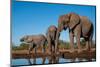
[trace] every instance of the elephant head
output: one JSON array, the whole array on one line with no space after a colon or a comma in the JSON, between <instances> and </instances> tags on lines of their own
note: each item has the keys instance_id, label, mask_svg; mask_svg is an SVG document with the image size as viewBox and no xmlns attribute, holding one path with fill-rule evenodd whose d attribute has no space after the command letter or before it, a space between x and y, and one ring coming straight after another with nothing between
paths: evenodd
<instances>
[{"instance_id":1,"label":"elephant head","mask_svg":"<svg viewBox=\"0 0 100 67\"><path fill-rule=\"evenodd\" d=\"M28 43L32 42L32 38L29 38L28 34L27 36L23 36L20 40L22 42Z\"/></svg>"},{"instance_id":2,"label":"elephant head","mask_svg":"<svg viewBox=\"0 0 100 67\"><path fill-rule=\"evenodd\" d=\"M80 21L79 23L80 19L79 15L78 15L74 13L68 13L70 14L61 15L58 20L58 29L61 33L62 30L66 30L67 28L72 29L78 24L80 23Z\"/></svg>"}]
</instances>

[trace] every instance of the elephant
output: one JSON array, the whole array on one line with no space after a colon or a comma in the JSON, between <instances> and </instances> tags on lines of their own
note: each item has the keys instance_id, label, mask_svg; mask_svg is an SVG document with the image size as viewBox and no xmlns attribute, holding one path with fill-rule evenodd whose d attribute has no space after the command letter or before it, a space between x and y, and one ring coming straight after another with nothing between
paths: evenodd
<instances>
[{"instance_id":1,"label":"elephant","mask_svg":"<svg viewBox=\"0 0 100 67\"><path fill-rule=\"evenodd\" d=\"M28 35L24 36L19 40L22 42L28 43L29 45L29 56L30 54L30 53L34 48L35 52L35 56L37 53L37 49L38 47L42 47L43 49L44 54L45 52L45 46L47 42L47 41L46 37L42 34L38 34L40 35Z\"/></svg>"},{"instance_id":2,"label":"elephant","mask_svg":"<svg viewBox=\"0 0 100 67\"><path fill-rule=\"evenodd\" d=\"M55 53L55 42L56 38L57 28L55 25L50 25L52 26L49 26L46 33L48 45L49 47L49 54L53 53L54 51Z\"/></svg>"},{"instance_id":3,"label":"elephant","mask_svg":"<svg viewBox=\"0 0 100 67\"><path fill-rule=\"evenodd\" d=\"M78 52L81 52L82 50L81 46L80 45L80 38L84 38L86 42L86 44L85 49L89 51L91 50L91 47L93 35L93 23L85 16L81 16L73 12L70 13L62 15L58 18L58 26L56 38L56 45L58 45L58 40L59 42L58 38L59 40L59 35L62 30L66 30L68 27L69 31L70 44L70 48L73 53L74 51L74 36L76 38L76 42L78 47ZM57 47L56 50L57 52Z\"/></svg>"}]
</instances>

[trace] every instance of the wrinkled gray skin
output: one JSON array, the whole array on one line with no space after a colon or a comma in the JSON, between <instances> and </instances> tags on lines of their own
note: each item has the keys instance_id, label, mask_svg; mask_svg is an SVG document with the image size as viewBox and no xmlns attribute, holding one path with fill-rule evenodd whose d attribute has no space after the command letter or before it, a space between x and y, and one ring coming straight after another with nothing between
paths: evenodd
<instances>
[{"instance_id":1,"label":"wrinkled gray skin","mask_svg":"<svg viewBox=\"0 0 100 67\"><path fill-rule=\"evenodd\" d=\"M49 45L49 50L50 52L48 53L52 54L50 53L55 52L55 43L57 30L56 26L52 25L48 28L46 35L47 37L48 47Z\"/></svg>"},{"instance_id":2,"label":"wrinkled gray skin","mask_svg":"<svg viewBox=\"0 0 100 67\"><path fill-rule=\"evenodd\" d=\"M32 52L33 48L35 50L35 54L38 52L36 52L38 47L42 47L44 52L45 52L45 47L47 40L45 36L41 34L39 35L29 35L25 36L20 39L21 42L24 42L29 44L29 55L31 50Z\"/></svg>"},{"instance_id":3,"label":"wrinkled gray skin","mask_svg":"<svg viewBox=\"0 0 100 67\"><path fill-rule=\"evenodd\" d=\"M73 47L74 43L74 37L76 37L76 40L78 48L78 52L81 52L80 39L80 38L84 38L86 42L86 49L91 50L92 39L93 35L93 25L89 19L85 16L79 16L78 14L74 13L68 13L70 14L66 14L59 17L58 23L58 27L56 39L56 45L57 45L59 40L57 39L59 39L59 35L62 30L66 30L68 27L69 30L70 44L71 51L74 51L74 45Z\"/></svg>"}]
</instances>

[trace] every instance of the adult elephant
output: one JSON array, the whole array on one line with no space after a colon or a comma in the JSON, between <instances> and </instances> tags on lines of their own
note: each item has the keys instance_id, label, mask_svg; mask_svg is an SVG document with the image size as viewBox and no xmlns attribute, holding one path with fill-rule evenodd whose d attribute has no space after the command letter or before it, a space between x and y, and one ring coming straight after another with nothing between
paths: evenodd
<instances>
[{"instance_id":1,"label":"adult elephant","mask_svg":"<svg viewBox=\"0 0 100 67\"><path fill-rule=\"evenodd\" d=\"M56 26L52 25L48 27L46 35L47 36L47 40L49 48L49 54L53 53L54 51L55 53L55 43L57 30Z\"/></svg>"},{"instance_id":2,"label":"adult elephant","mask_svg":"<svg viewBox=\"0 0 100 67\"><path fill-rule=\"evenodd\" d=\"M70 14L61 15L59 18L58 23L58 27L56 39L56 46L58 45L58 40L59 42L58 38L59 40L59 35L62 30L66 30L68 27L69 31L70 42L70 46L72 53L74 50L74 45L73 47L74 43L74 37L76 37L76 40L78 48L78 52L81 52L80 39L81 37L85 39L86 43L86 49L90 50L91 48L93 33L93 25L89 19L85 16L79 16L78 14L74 13L68 13ZM58 48L56 47L56 51Z\"/></svg>"}]
</instances>

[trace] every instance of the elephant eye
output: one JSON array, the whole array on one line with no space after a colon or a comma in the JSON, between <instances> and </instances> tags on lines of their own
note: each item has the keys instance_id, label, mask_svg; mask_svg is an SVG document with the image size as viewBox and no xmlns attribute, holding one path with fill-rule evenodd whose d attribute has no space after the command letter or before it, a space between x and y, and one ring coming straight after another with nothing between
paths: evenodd
<instances>
[{"instance_id":1,"label":"elephant eye","mask_svg":"<svg viewBox=\"0 0 100 67\"><path fill-rule=\"evenodd\" d=\"M63 22L62 22L58 25L61 26L63 25Z\"/></svg>"},{"instance_id":2,"label":"elephant eye","mask_svg":"<svg viewBox=\"0 0 100 67\"><path fill-rule=\"evenodd\" d=\"M66 19L66 23L67 22L70 20Z\"/></svg>"},{"instance_id":3,"label":"elephant eye","mask_svg":"<svg viewBox=\"0 0 100 67\"><path fill-rule=\"evenodd\" d=\"M64 21L63 24L64 26L66 23L66 21Z\"/></svg>"},{"instance_id":4,"label":"elephant eye","mask_svg":"<svg viewBox=\"0 0 100 67\"><path fill-rule=\"evenodd\" d=\"M26 36L25 38L27 41L28 36Z\"/></svg>"}]
</instances>

